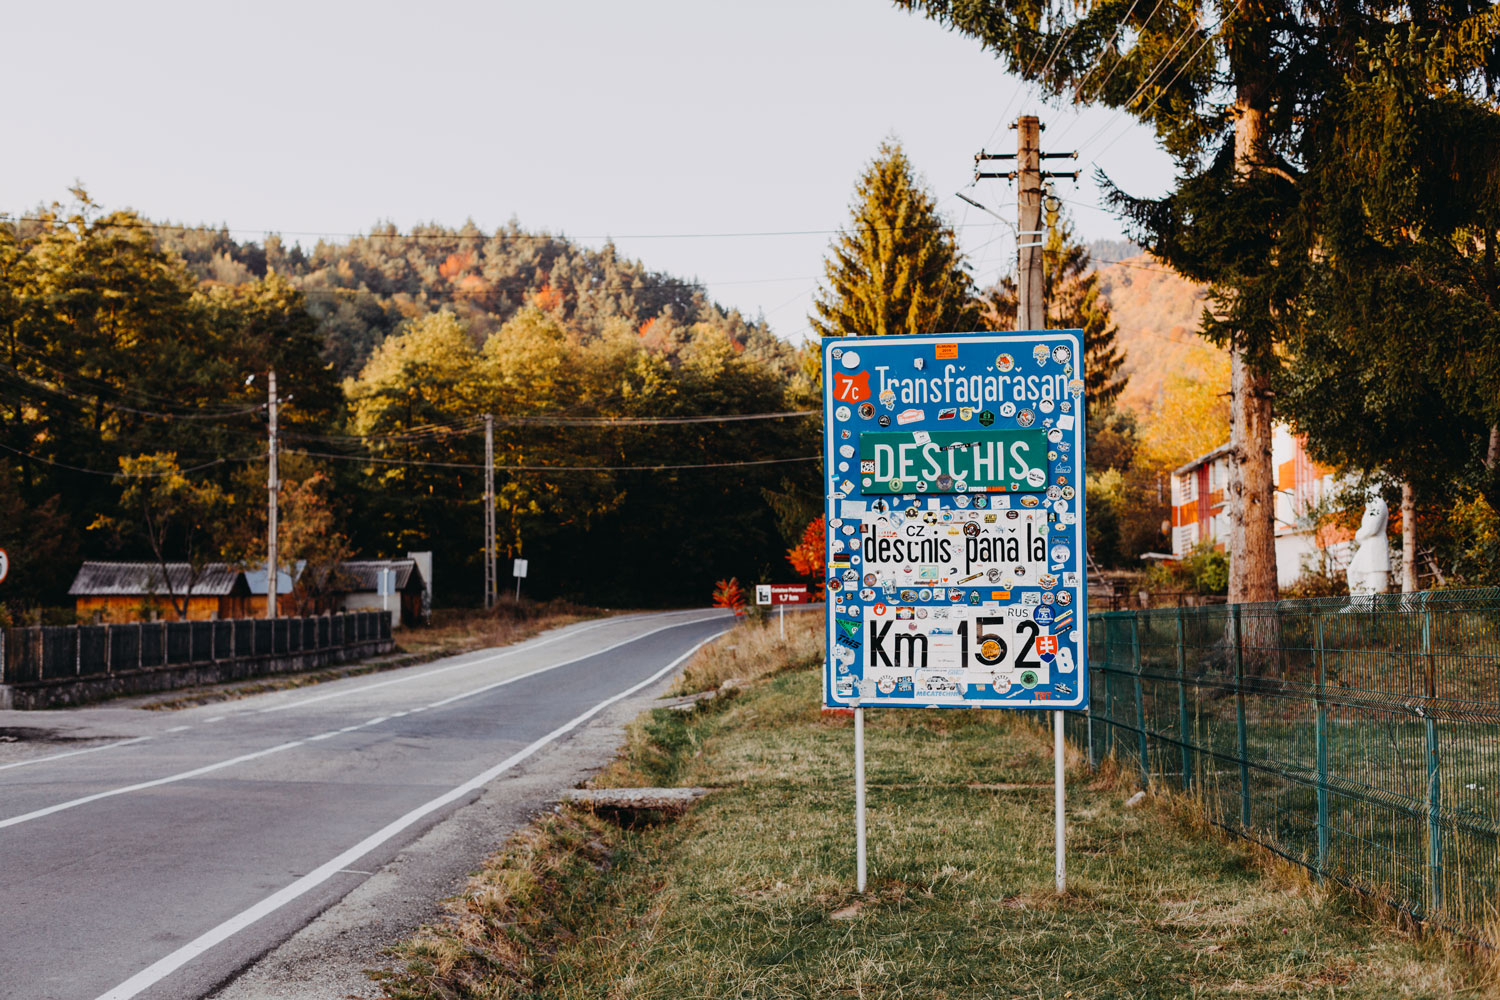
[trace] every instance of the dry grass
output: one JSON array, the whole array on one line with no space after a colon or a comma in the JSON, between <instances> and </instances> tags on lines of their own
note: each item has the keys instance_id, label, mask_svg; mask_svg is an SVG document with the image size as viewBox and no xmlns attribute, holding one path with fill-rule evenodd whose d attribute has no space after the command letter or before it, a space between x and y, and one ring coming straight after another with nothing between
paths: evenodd
<instances>
[{"instance_id":1,"label":"dry grass","mask_svg":"<svg viewBox=\"0 0 1500 1000\"><path fill-rule=\"evenodd\" d=\"M1072 1000L1330 996L1355 1000L1495 995L1495 974L1442 936L1417 934L1371 914L1367 907L1270 862L1263 851L1209 833L1187 804L1154 797L1127 809L1135 783L1112 766L1094 774L1071 752L1069 892L1052 891L1050 746L1040 729L1011 712L873 712L868 719L871 878L863 897L853 892L851 721L819 713L817 670L744 669L749 650L767 648L745 628L721 641L740 650L708 658L692 688L751 672L765 679L691 714L652 710L633 725L625 754L600 781L696 784L719 790L674 824L616 828L584 813L555 816L489 863L445 923L397 951L404 965L384 982L397 1000L476 998L924 998L1068 998Z\"/></svg>"},{"instance_id":2,"label":"dry grass","mask_svg":"<svg viewBox=\"0 0 1500 1000\"><path fill-rule=\"evenodd\" d=\"M673 689L675 694L688 694L719 688L727 679L748 683L783 670L800 669L819 664L823 661L823 618L821 613L804 611L788 614L785 620L786 639L781 639L777 617L771 616L763 621L743 623L725 638L703 648L690 660Z\"/></svg>"}]
</instances>

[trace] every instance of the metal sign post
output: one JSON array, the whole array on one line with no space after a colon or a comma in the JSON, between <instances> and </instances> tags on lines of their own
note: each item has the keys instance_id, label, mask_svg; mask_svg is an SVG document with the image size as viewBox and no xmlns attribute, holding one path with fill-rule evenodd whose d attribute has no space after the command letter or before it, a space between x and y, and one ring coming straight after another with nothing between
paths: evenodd
<instances>
[{"instance_id":1,"label":"metal sign post","mask_svg":"<svg viewBox=\"0 0 1500 1000\"><path fill-rule=\"evenodd\" d=\"M827 632L824 705L852 708L855 716L857 880L861 892L866 884L864 709L874 707L1052 710L1054 731L1056 885L1065 888L1065 784L1064 710L1087 706L1085 463L1082 332L1071 330L829 339L823 342Z\"/></svg>"},{"instance_id":2,"label":"metal sign post","mask_svg":"<svg viewBox=\"0 0 1500 1000\"><path fill-rule=\"evenodd\" d=\"M519 602L521 580L527 576L528 566L528 560L523 558L515 558L513 561L513 575L516 579L516 601Z\"/></svg>"},{"instance_id":3,"label":"metal sign post","mask_svg":"<svg viewBox=\"0 0 1500 1000\"><path fill-rule=\"evenodd\" d=\"M763 606L777 605L780 628L780 639L785 639L784 609L787 603L807 603L811 600L809 590L806 584L786 585L756 584L756 604Z\"/></svg>"},{"instance_id":4,"label":"metal sign post","mask_svg":"<svg viewBox=\"0 0 1500 1000\"><path fill-rule=\"evenodd\" d=\"M867 880L866 786L865 781L864 726L864 711L856 699L854 710L855 744L856 824L856 874L857 890L860 894L865 891Z\"/></svg>"}]
</instances>

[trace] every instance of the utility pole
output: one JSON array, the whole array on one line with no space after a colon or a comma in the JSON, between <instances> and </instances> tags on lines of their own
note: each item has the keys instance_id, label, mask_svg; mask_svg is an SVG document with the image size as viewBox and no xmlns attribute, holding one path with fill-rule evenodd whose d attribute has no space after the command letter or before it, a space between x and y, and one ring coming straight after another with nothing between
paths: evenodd
<instances>
[{"instance_id":1,"label":"utility pole","mask_svg":"<svg viewBox=\"0 0 1500 1000\"><path fill-rule=\"evenodd\" d=\"M266 619L277 618L277 585L279 581L278 562L278 496L279 486L278 463L278 402L275 370L271 369L268 374L268 427L269 431L268 470L267 592Z\"/></svg>"},{"instance_id":2,"label":"utility pole","mask_svg":"<svg viewBox=\"0 0 1500 1000\"><path fill-rule=\"evenodd\" d=\"M1016 330L1039 330L1045 328L1045 316L1041 213L1042 196L1040 162L1040 122L1036 116L1021 116L1017 122L1018 226L1017 242L1018 260L1016 279L1018 298Z\"/></svg>"},{"instance_id":3,"label":"utility pole","mask_svg":"<svg viewBox=\"0 0 1500 1000\"><path fill-rule=\"evenodd\" d=\"M484 549L484 597L483 606L487 609L494 606L498 586L495 559L495 504L493 475L494 467L493 434L494 420L493 415L486 414L485 419L485 487Z\"/></svg>"},{"instance_id":4,"label":"utility pole","mask_svg":"<svg viewBox=\"0 0 1500 1000\"><path fill-rule=\"evenodd\" d=\"M1041 170L1041 160L1059 158L1076 158L1077 153L1044 153L1040 147L1040 133L1044 127L1036 116L1021 116L1011 126L1018 134L1016 154L989 154L981 150L975 157L976 168L975 179L998 178L1017 180L1019 210L1017 240L1018 260L1016 276L1018 301L1016 330L1040 330L1046 327L1043 262L1044 231L1042 224L1043 180L1058 177L1077 179L1079 171L1055 172ZM1016 169L1008 172L985 172L980 169L984 161L1016 160Z\"/></svg>"},{"instance_id":5,"label":"utility pole","mask_svg":"<svg viewBox=\"0 0 1500 1000\"><path fill-rule=\"evenodd\" d=\"M1046 311L1043 256L1046 231L1042 228L1043 182L1046 186L1049 230L1055 228L1059 203L1052 191L1051 178L1068 177L1076 181L1079 173L1041 171L1041 160L1052 158L1076 158L1077 153L1043 153L1040 147L1040 133L1044 127L1036 116L1020 116L1012 126L1018 133L1016 154L988 154L981 150L975 157L975 179L1002 178L1017 180L1019 213L1017 237L1018 260L1016 278L1018 296L1015 330L1022 331L1046 329ZM1057 893L1064 893L1066 884L1065 762L1064 712L1053 711L1055 881ZM1016 170L1003 173L983 172L981 166L986 160L1016 160ZM1081 372L1084 359L1078 358L1077 362Z\"/></svg>"}]
</instances>

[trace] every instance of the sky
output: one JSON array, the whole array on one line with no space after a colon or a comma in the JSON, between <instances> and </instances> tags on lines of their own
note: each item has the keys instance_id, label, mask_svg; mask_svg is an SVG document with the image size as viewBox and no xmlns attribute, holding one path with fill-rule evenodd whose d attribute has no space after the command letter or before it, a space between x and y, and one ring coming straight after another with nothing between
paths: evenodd
<instances>
[{"instance_id":1,"label":"sky","mask_svg":"<svg viewBox=\"0 0 1500 1000\"><path fill-rule=\"evenodd\" d=\"M1039 114L1044 151L1079 151L1080 183L1059 182L1059 192L1085 240L1120 238L1120 223L1101 208L1091 177L1096 164L1131 194L1159 195L1172 179L1172 165L1149 132L1113 110L1048 107L973 41L882 0L805 0L518 3L269 2L229 4L147 2L10 5L0 19L12 96L0 114L11 150L0 161L0 211L15 215L60 200L78 180L105 209L132 208L155 220L228 226L243 240L274 232L305 245L367 231L375 223L499 226L511 218L597 246L606 238L650 268L702 281L716 301L767 321L783 337L801 339L833 232L846 223L856 178L886 137L898 137L957 232L980 285L992 284L1015 264L1012 228L953 196L959 190L1013 221L1015 188L1003 180L971 185L976 151L1014 151L1016 114Z\"/></svg>"}]
</instances>

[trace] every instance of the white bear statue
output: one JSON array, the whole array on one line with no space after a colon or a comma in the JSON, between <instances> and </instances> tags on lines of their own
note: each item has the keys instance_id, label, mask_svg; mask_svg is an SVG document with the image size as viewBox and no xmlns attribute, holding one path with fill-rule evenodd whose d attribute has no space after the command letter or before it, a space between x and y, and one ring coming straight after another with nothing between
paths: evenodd
<instances>
[{"instance_id":1,"label":"white bear statue","mask_svg":"<svg viewBox=\"0 0 1500 1000\"><path fill-rule=\"evenodd\" d=\"M1378 493L1371 493L1354 539L1358 547L1346 571L1351 596L1366 596L1385 593L1389 587L1389 546L1386 534L1388 515L1388 505Z\"/></svg>"}]
</instances>

